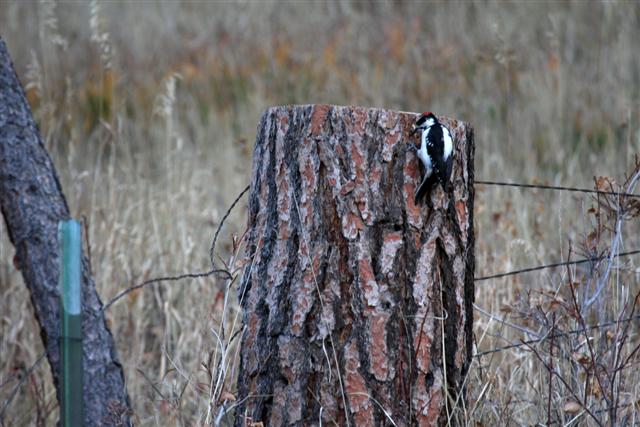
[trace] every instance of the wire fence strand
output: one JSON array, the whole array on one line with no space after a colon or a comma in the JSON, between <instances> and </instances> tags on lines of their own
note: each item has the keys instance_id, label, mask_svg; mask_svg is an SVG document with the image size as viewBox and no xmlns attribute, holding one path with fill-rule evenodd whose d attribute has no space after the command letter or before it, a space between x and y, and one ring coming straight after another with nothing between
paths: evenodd
<instances>
[{"instance_id":1,"label":"wire fence strand","mask_svg":"<svg viewBox=\"0 0 640 427\"><path fill-rule=\"evenodd\" d=\"M219 224L210 247L209 258L211 269L205 272L197 273L188 273L175 276L160 277L149 280L123 290L112 299L102 308L104 312L117 301L133 291L153 284L168 281L176 281L188 278L200 278L222 273L231 275L226 269L215 269L214 252L218 236L225 221L233 209L245 193L250 189L248 185L237 197L226 212ZM472 357L477 358L542 342L547 340L604 328L633 320L640 319L640 314L626 319L612 321L564 332L553 334L545 337L522 341L518 343L492 349L477 353ZM640 198L640 195L621 192L607 191L561 186L480 180L476 180L475 184L481 185L523 188L573 192L592 194L612 195L621 197ZM560 262L474 278L475 282L484 281L562 266L573 265L602 260L608 255L602 255L573 261ZM17 389L44 358L44 352L25 373L22 378L16 386ZM640 249L617 254L618 257L640 254ZM5 403L0 412L0 418L4 413L13 398L9 398ZM12 397L16 395L14 390Z\"/></svg>"},{"instance_id":2,"label":"wire fence strand","mask_svg":"<svg viewBox=\"0 0 640 427\"><path fill-rule=\"evenodd\" d=\"M475 282L483 281L498 278L517 275L525 273L558 267L562 266L573 265L602 260L608 257L607 253L603 255L571 261L559 262L532 267L495 274L487 276L483 276L474 278ZM623 257L640 254L640 249L631 251L618 253L616 257Z\"/></svg>"},{"instance_id":3,"label":"wire fence strand","mask_svg":"<svg viewBox=\"0 0 640 427\"><path fill-rule=\"evenodd\" d=\"M523 341L517 344L513 344L488 350L477 353L472 357L479 358L488 355L518 348L542 342L551 339L559 338L593 330L601 329L635 320L640 319L640 315L637 315L623 319L612 320L607 322L602 323L572 330L549 335L544 337Z\"/></svg>"},{"instance_id":4,"label":"wire fence strand","mask_svg":"<svg viewBox=\"0 0 640 427\"><path fill-rule=\"evenodd\" d=\"M634 198L640 198L640 195L630 193L610 191L599 190L562 186L556 186L537 184L506 182L481 180L475 180L474 183L477 184L491 186L498 186L522 188L537 189L573 192L593 194L610 195Z\"/></svg>"},{"instance_id":5,"label":"wire fence strand","mask_svg":"<svg viewBox=\"0 0 640 427\"><path fill-rule=\"evenodd\" d=\"M476 180L475 184L491 186L512 187L530 189L537 189L603 195L634 198L640 198L640 195L623 192L597 190L564 186L556 186L537 184L506 182L482 180ZM620 319L556 334L552 334L548 336L525 341L518 343L492 349L475 354L474 357L476 358L541 342L548 339L552 339L589 331L608 327L633 320L640 319L640 315L639 315L620 320ZM599 256L590 257L572 261L559 262L494 274L487 276L475 277L473 282L487 281L487 280L511 276L563 266L574 265L590 262L597 262L606 258L611 254L604 254ZM614 256L622 257L640 254L640 249L631 251L618 253Z\"/></svg>"},{"instance_id":6,"label":"wire fence strand","mask_svg":"<svg viewBox=\"0 0 640 427\"><path fill-rule=\"evenodd\" d=\"M218 225L209 252L211 269L205 272L195 273L189 273L173 276L160 277L148 280L136 285L125 289L119 293L103 307L103 311L107 310L116 302L128 294L136 290L147 286L153 284L170 281L177 281L188 278L192 279L208 277L214 274L225 274L229 279L233 279L231 273L226 269L217 269L214 262L214 252L218 236L227 218L245 193L249 190L250 186L246 186L238 195L228 209Z\"/></svg>"},{"instance_id":7,"label":"wire fence strand","mask_svg":"<svg viewBox=\"0 0 640 427\"><path fill-rule=\"evenodd\" d=\"M613 195L623 197L640 198L640 195L622 192L596 190L564 186L554 186L538 184L521 183L481 180L477 180L473 183L482 185L512 187L520 188L575 192L593 194ZM475 282L485 281L487 280L517 275L525 273L547 269L562 266L582 264L588 262L599 261L607 257L607 255L601 255L601 256L586 258L580 260L560 262L532 267L484 276L474 278ZM634 255L640 253L640 250L626 252L617 254L618 257Z\"/></svg>"}]
</instances>

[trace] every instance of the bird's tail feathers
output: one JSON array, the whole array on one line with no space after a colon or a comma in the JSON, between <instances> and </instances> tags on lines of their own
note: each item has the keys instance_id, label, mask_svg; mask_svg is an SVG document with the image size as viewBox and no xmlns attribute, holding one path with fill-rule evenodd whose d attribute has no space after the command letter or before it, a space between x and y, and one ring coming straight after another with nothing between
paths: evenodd
<instances>
[{"instance_id":1,"label":"bird's tail feathers","mask_svg":"<svg viewBox=\"0 0 640 427\"><path fill-rule=\"evenodd\" d=\"M436 180L435 178L435 174L424 178L421 183L416 190L414 198L414 204L418 204L420 201L426 194L431 187L432 187Z\"/></svg>"}]
</instances>

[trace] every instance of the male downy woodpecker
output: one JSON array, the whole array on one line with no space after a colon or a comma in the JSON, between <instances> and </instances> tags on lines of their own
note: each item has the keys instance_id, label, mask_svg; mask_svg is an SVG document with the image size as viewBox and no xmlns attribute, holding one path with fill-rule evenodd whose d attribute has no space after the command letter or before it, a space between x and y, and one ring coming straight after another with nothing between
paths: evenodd
<instances>
[{"instance_id":1,"label":"male downy woodpecker","mask_svg":"<svg viewBox=\"0 0 640 427\"><path fill-rule=\"evenodd\" d=\"M425 169L425 173L421 182L416 191L414 199L416 204L420 201L436 181L441 184L446 191L452 168L453 141L449 129L440 123L434 114L430 112L424 112L416 122L410 136L421 130L421 145L417 153L419 158L423 164Z\"/></svg>"}]
</instances>

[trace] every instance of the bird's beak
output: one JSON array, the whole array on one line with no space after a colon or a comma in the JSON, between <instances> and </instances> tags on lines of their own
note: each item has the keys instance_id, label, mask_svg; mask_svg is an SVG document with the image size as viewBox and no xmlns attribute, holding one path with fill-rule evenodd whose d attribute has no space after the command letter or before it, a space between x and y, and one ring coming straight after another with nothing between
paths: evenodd
<instances>
[{"instance_id":1,"label":"bird's beak","mask_svg":"<svg viewBox=\"0 0 640 427\"><path fill-rule=\"evenodd\" d=\"M409 136L412 137L419 129L419 128L414 126Z\"/></svg>"}]
</instances>

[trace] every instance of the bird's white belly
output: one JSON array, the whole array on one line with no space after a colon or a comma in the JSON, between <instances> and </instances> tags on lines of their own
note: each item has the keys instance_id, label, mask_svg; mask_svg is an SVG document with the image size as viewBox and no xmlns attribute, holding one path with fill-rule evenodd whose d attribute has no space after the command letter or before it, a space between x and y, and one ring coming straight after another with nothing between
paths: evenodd
<instances>
[{"instance_id":1,"label":"bird's white belly","mask_svg":"<svg viewBox=\"0 0 640 427\"><path fill-rule=\"evenodd\" d=\"M423 144L419 151L417 152L419 158L422 162L425 168L425 177L427 177L431 176L433 169L432 162L430 157L427 152L426 148L426 144Z\"/></svg>"}]
</instances>

